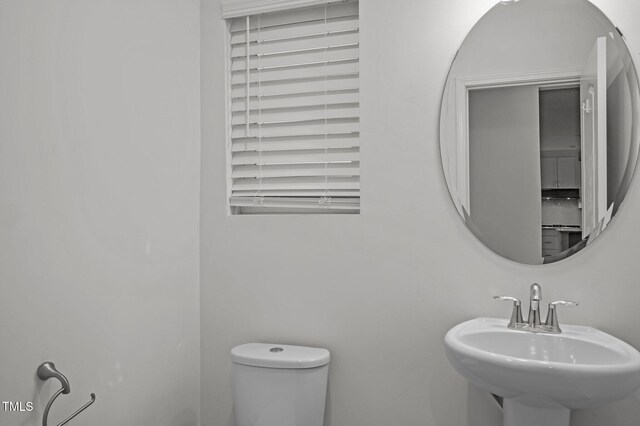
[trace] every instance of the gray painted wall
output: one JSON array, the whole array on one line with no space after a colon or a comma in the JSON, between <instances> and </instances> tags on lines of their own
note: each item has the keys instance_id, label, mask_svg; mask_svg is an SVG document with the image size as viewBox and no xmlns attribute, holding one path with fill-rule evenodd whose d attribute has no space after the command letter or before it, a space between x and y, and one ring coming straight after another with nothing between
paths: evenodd
<instances>
[{"instance_id":1,"label":"gray painted wall","mask_svg":"<svg viewBox=\"0 0 640 426\"><path fill-rule=\"evenodd\" d=\"M96 394L96 402L70 424L161 426L196 426L199 421L199 232L199 2L195 0L60 1L0 0L0 325L0 401L33 402L33 412L0 411L1 426L40 426L45 405L59 386L53 379L42 384L34 374L43 361L53 361L71 383L71 393L57 398L48 421L55 426Z\"/></svg>"}]
</instances>

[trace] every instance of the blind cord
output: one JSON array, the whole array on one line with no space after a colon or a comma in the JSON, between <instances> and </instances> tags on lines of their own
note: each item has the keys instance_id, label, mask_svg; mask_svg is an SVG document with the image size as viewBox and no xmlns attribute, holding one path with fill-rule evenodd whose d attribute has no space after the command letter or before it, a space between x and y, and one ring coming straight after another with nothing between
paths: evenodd
<instances>
[{"instance_id":1,"label":"blind cord","mask_svg":"<svg viewBox=\"0 0 640 426\"><path fill-rule=\"evenodd\" d=\"M262 117L261 102L262 98L261 87L262 89L261 80L261 15L258 15L257 42L257 56L258 60L257 62L258 96L258 190L254 198L254 203L263 206L265 197L262 193L263 176L262 165L263 167L262 154Z\"/></svg>"},{"instance_id":2,"label":"blind cord","mask_svg":"<svg viewBox=\"0 0 640 426\"><path fill-rule=\"evenodd\" d=\"M327 39L328 35L327 20L327 5L325 2L324 9L324 23L325 27L324 32L324 37L325 41L324 46L324 77L323 81L324 95L324 129L325 149L324 147L325 160L324 193L318 202L323 208L329 208L331 204L331 197L329 192L328 179L328 166L329 162L328 155L328 114L327 91L327 73L328 51L328 43Z\"/></svg>"},{"instance_id":3,"label":"blind cord","mask_svg":"<svg viewBox=\"0 0 640 426\"><path fill-rule=\"evenodd\" d=\"M246 95L245 99L246 103L245 108L245 131L247 138L250 134L250 69L250 65L249 67L250 59L250 16L246 16L246 50L245 54L246 62L245 68L246 74ZM246 148L246 141L245 143L245 150Z\"/></svg>"}]
</instances>

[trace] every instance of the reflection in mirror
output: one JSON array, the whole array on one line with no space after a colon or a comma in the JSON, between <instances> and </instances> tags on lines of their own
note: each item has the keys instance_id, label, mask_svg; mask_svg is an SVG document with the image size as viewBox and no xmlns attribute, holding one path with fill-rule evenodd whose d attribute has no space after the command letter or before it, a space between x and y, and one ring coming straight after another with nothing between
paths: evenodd
<instances>
[{"instance_id":1,"label":"reflection in mirror","mask_svg":"<svg viewBox=\"0 0 640 426\"><path fill-rule=\"evenodd\" d=\"M444 172L453 202L468 228L489 248L506 258L520 263L533 264L551 263L568 257L592 243L606 227L619 208L632 178L638 155L638 110L640 99L635 68L619 31L598 9L586 0L521 0L499 2L473 28L464 41L450 69L442 99L440 125L440 145Z\"/></svg>"}]
</instances>

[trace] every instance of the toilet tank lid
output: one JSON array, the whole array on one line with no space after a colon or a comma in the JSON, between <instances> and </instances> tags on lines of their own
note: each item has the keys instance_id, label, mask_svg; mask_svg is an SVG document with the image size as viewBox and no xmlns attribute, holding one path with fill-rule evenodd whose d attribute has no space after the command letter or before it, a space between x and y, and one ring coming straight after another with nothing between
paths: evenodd
<instances>
[{"instance_id":1,"label":"toilet tank lid","mask_svg":"<svg viewBox=\"0 0 640 426\"><path fill-rule=\"evenodd\" d=\"M231 351L232 360L234 363L252 366L272 368L295 369L313 368L328 364L330 359L330 353L327 349L321 348L278 344L256 343L248 343L234 347Z\"/></svg>"}]
</instances>

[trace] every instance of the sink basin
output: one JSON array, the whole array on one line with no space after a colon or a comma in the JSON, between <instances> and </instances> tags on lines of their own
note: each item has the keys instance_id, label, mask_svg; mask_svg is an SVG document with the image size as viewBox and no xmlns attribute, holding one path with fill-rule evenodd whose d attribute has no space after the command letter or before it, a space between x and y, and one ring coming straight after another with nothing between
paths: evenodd
<instances>
[{"instance_id":1,"label":"sink basin","mask_svg":"<svg viewBox=\"0 0 640 426\"><path fill-rule=\"evenodd\" d=\"M582 326L563 325L561 334L535 333L507 328L507 320L491 318L478 318L454 326L445 336L446 354L453 367L470 382L479 387L504 398L505 425L519 425L538 424L542 415L546 419L544 425L569 425L570 409L584 408L598 404L623 399L640 388L640 353L630 345L608 334L594 328ZM527 423L528 412L539 419L534 423Z\"/></svg>"}]
</instances>

